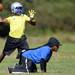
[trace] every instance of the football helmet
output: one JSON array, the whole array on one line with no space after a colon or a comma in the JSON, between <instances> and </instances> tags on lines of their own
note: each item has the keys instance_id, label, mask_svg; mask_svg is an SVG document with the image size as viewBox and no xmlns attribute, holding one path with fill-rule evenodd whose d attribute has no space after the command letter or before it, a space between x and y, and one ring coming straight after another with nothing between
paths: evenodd
<instances>
[{"instance_id":1,"label":"football helmet","mask_svg":"<svg viewBox=\"0 0 75 75\"><path fill-rule=\"evenodd\" d=\"M15 14L19 15L23 14L24 10L24 9L22 4L18 2L15 2L11 4L11 12Z\"/></svg>"}]
</instances>

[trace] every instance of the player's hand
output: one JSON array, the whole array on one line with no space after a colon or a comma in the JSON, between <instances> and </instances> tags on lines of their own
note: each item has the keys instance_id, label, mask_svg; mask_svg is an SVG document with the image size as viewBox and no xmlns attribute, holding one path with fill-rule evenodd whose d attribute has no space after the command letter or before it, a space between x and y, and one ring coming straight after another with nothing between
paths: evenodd
<instances>
[{"instance_id":1,"label":"player's hand","mask_svg":"<svg viewBox=\"0 0 75 75\"><path fill-rule=\"evenodd\" d=\"M2 18L0 16L0 22L3 22Z\"/></svg>"},{"instance_id":2,"label":"player's hand","mask_svg":"<svg viewBox=\"0 0 75 75\"><path fill-rule=\"evenodd\" d=\"M31 18L35 18L34 17L36 13L35 11L31 9L31 10L28 11Z\"/></svg>"},{"instance_id":3,"label":"player's hand","mask_svg":"<svg viewBox=\"0 0 75 75\"><path fill-rule=\"evenodd\" d=\"M0 23L3 22L4 23L8 23L8 20L6 19L2 19L4 18L0 17Z\"/></svg>"}]
</instances>

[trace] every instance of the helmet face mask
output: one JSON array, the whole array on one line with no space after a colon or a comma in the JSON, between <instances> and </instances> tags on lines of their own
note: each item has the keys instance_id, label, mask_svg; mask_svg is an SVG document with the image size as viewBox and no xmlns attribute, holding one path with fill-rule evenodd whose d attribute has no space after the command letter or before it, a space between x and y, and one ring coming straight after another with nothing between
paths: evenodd
<instances>
[{"instance_id":1,"label":"helmet face mask","mask_svg":"<svg viewBox=\"0 0 75 75\"><path fill-rule=\"evenodd\" d=\"M23 7L17 7L13 10L16 11L14 13L19 15L22 14L23 14Z\"/></svg>"},{"instance_id":2,"label":"helmet face mask","mask_svg":"<svg viewBox=\"0 0 75 75\"><path fill-rule=\"evenodd\" d=\"M11 4L11 12L14 14L20 15L23 14L24 11L23 6L22 4L18 2L15 2Z\"/></svg>"}]
</instances>

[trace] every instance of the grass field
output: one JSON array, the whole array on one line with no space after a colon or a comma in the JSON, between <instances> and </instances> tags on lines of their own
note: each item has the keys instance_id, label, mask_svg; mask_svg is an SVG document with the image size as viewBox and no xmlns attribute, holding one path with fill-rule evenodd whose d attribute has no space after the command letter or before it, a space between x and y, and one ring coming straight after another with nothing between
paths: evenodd
<instances>
[{"instance_id":1,"label":"grass field","mask_svg":"<svg viewBox=\"0 0 75 75\"><path fill-rule=\"evenodd\" d=\"M30 74L31 75L75 75L75 43L63 43L62 47L60 48L58 54L59 54L57 60L53 57L51 59L48 64L47 71L47 73L36 73L32 74L34 73ZM8 71L7 67L11 65L15 64L15 62L19 61L15 59L16 55L16 50L10 57L6 57L2 63L0 63L0 75L10 75L8 72ZM32 41L30 41L31 46L29 47L35 47L44 43L45 43L46 39L43 43L43 40L38 40L40 39L36 40L34 37L34 42L32 39ZM4 49L3 48L5 40L4 42L4 40L0 40L0 49ZM26 74L18 74L21 75L27 75L29 74L24 73ZM37 66L40 72L39 66L38 64ZM31 43L33 41L32 45ZM1 53L2 50L0 50ZM14 73L13 75L15 75Z\"/></svg>"}]
</instances>

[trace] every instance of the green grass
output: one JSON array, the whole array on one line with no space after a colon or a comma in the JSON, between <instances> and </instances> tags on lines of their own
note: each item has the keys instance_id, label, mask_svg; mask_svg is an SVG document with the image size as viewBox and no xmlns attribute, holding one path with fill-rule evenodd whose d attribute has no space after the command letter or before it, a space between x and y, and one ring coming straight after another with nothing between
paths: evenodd
<instances>
[{"instance_id":1,"label":"green grass","mask_svg":"<svg viewBox=\"0 0 75 75\"><path fill-rule=\"evenodd\" d=\"M35 73L33 74L33 73L29 75L38 75L38 74L41 75L75 75L75 44L73 43L63 43L62 48L61 46L58 53L58 57L56 60L53 55L53 57L52 57L47 66L47 73ZM0 64L0 75L10 75L8 72L8 68L7 70L8 66L13 65L19 60L14 59L16 58L16 51L10 56L5 58L3 62L1 63ZM33 39L29 40L29 42L31 46L29 47L35 47L40 45L46 42L47 38L46 37L45 42L42 38L40 41L38 37L36 41L36 38L32 38L34 39L32 40ZM4 40L0 40L1 45L0 43L0 49L3 49L4 43L5 41ZM37 66L39 71L40 71L39 66L38 64ZM19 74L22 75L27 75L29 74ZM0 50L0 54L1 52L3 50ZM30 42L34 41L33 42L33 43ZM15 75L14 73L13 75Z\"/></svg>"}]
</instances>

